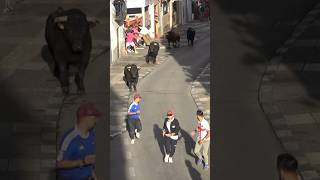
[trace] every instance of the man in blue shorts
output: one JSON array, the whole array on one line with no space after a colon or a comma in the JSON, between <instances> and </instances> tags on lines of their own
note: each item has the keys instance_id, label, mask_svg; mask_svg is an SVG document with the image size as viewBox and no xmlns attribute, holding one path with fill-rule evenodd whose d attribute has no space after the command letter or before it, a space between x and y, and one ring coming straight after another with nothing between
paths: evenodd
<instances>
[{"instance_id":1,"label":"man in blue shorts","mask_svg":"<svg viewBox=\"0 0 320 180\"><path fill-rule=\"evenodd\" d=\"M95 161L96 157L95 154L95 133L94 128L96 124L97 119L101 114L92 103L84 103L78 108L77 113L77 119L75 127L67 130L62 139L60 146L60 150L57 159L58 179L65 180L97 180L96 174L94 168Z\"/></svg>"},{"instance_id":2,"label":"man in blue shorts","mask_svg":"<svg viewBox=\"0 0 320 180\"><path fill-rule=\"evenodd\" d=\"M129 105L128 112L128 121L129 135L131 140L131 144L134 144L135 140L135 136L138 138L140 138L140 132L142 129L142 127L140 117L140 111L141 107L140 103L141 97L140 95L135 95L134 98L133 102Z\"/></svg>"}]
</instances>

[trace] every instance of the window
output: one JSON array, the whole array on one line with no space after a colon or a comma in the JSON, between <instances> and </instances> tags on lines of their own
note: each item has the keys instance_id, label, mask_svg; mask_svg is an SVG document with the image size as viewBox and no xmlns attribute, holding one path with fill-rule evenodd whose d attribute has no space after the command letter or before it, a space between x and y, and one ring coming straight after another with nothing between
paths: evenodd
<instances>
[{"instance_id":1,"label":"window","mask_svg":"<svg viewBox=\"0 0 320 180\"><path fill-rule=\"evenodd\" d=\"M141 8L128 8L127 10L127 14L141 14L142 13Z\"/></svg>"}]
</instances>

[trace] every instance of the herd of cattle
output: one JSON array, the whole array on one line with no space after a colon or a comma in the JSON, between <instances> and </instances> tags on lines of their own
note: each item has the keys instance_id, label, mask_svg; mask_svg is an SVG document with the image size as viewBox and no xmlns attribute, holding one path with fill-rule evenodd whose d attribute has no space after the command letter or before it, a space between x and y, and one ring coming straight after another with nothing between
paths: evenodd
<instances>
[{"instance_id":1,"label":"herd of cattle","mask_svg":"<svg viewBox=\"0 0 320 180\"><path fill-rule=\"evenodd\" d=\"M79 94L85 94L84 78L86 69L89 63L92 47L92 40L90 30L100 22L94 19L87 18L86 14L79 9L73 9L65 10L59 6L58 9L51 13L49 15L46 22L45 37L50 53L54 61L54 74L60 82L63 93L69 94L69 83L70 69L75 68L75 81ZM134 64L129 64L124 67L124 75L123 79L131 92L132 86L136 92L136 86L138 82L140 67ZM155 63L160 46L158 42L152 42L149 46L148 53L146 56L146 63L150 62ZM169 47L171 42L175 48L180 45L180 34L171 30L166 35ZM192 46L195 35L194 29L190 28L187 31L188 46L190 40Z\"/></svg>"}]
</instances>

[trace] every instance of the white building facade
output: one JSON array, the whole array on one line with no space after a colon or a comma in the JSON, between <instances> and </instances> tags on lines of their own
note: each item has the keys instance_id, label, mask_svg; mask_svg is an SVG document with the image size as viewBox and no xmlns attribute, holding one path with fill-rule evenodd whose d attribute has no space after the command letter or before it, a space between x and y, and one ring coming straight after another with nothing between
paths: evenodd
<instances>
[{"instance_id":1,"label":"white building facade","mask_svg":"<svg viewBox=\"0 0 320 180\"><path fill-rule=\"evenodd\" d=\"M155 23L154 25L155 20L154 11L155 11L154 6L154 0L127 0L127 12L129 17L132 16L142 16L142 22L144 27L150 27L149 32L149 34L153 39L155 35Z\"/></svg>"},{"instance_id":2,"label":"white building facade","mask_svg":"<svg viewBox=\"0 0 320 180\"><path fill-rule=\"evenodd\" d=\"M116 16L115 8L113 4L113 1L111 0L110 3L110 58L111 62L110 63L112 64L124 53L125 49L125 40L124 25L119 26L117 22L115 22L115 14Z\"/></svg>"}]
</instances>

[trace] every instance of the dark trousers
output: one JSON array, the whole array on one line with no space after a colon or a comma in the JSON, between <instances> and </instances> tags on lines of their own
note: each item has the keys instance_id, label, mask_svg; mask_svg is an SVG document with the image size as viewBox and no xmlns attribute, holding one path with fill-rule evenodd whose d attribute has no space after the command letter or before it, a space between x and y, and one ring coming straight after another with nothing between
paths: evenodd
<instances>
[{"instance_id":1,"label":"dark trousers","mask_svg":"<svg viewBox=\"0 0 320 180\"><path fill-rule=\"evenodd\" d=\"M192 47L193 45L194 40L192 39L188 39L188 46L190 43L191 42Z\"/></svg>"},{"instance_id":2,"label":"dark trousers","mask_svg":"<svg viewBox=\"0 0 320 180\"><path fill-rule=\"evenodd\" d=\"M135 134L135 130L136 128L139 133L142 129L142 127L140 119L128 119L128 121L129 135L131 139L134 139Z\"/></svg>"},{"instance_id":3,"label":"dark trousers","mask_svg":"<svg viewBox=\"0 0 320 180\"><path fill-rule=\"evenodd\" d=\"M174 140L170 138L165 136L164 139L166 154L169 154L169 157L173 157L173 156L175 152L177 141L178 140Z\"/></svg>"},{"instance_id":4,"label":"dark trousers","mask_svg":"<svg viewBox=\"0 0 320 180\"><path fill-rule=\"evenodd\" d=\"M67 177L57 176L57 180L90 180L91 178L91 176L85 177L79 178L81 177Z\"/></svg>"}]
</instances>

